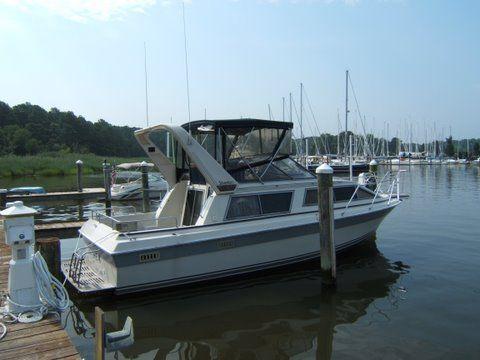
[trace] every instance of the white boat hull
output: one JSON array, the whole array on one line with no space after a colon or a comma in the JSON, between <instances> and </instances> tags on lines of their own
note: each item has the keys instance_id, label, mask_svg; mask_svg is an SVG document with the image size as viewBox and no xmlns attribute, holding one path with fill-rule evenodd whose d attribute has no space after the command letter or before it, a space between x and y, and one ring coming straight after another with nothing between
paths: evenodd
<instances>
[{"instance_id":1,"label":"white boat hull","mask_svg":"<svg viewBox=\"0 0 480 360\"><path fill-rule=\"evenodd\" d=\"M93 292L105 290L112 290L119 294L180 285L244 274L302 262L319 257L319 246L317 213L300 214L301 218L297 215L292 220L277 218L257 220L257 224L252 226L252 221L237 224L227 230L224 225L207 226L194 232L198 241L181 243L183 237L179 228L176 232L179 240L174 244L157 247L145 244L141 249L107 255L104 251L100 257L92 256L86 262L87 270L97 274L103 279L109 279L100 286L91 286L92 279L85 278L84 292ZM386 215L392 210L395 205L384 205L376 211L355 214L353 209L351 216L341 216L340 212L336 213L335 228L335 241L337 251L350 247L370 237L376 230ZM170 234L162 236L158 233L152 233L152 242L167 243L166 239ZM75 285L82 291L82 284ZM203 234L209 238L202 240ZM190 234L184 234L186 239Z\"/></svg>"}]
</instances>

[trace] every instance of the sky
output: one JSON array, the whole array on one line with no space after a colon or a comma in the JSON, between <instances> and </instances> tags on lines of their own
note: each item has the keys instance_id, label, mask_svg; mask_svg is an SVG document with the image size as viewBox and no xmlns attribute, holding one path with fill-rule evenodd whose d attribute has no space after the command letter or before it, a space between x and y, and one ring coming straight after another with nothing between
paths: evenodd
<instances>
[{"instance_id":1,"label":"sky","mask_svg":"<svg viewBox=\"0 0 480 360\"><path fill-rule=\"evenodd\" d=\"M409 136L411 127L414 140L432 139L435 125L437 138L451 132L454 137L480 137L480 40L480 1L464 0L190 0L185 2L185 10L191 119L216 118L269 118L269 104L273 120L283 120L283 96L286 100L285 118L289 120L289 92L299 113L300 82L304 84L303 132L308 136L322 132L336 133L340 122L344 127L345 107L345 70L349 70L358 105L350 89L350 129L363 132L358 109L364 118L365 130L385 136L388 124L389 136ZM147 50L149 125L168 123L181 124L188 121L182 1L177 0L0 0L0 100L12 105L28 102L50 109L70 110L92 122L101 118L116 125L146 127L144 57L144 42ZM299 136L299 122L294 112L295 134Z\"/></svg>"}]
</instances>

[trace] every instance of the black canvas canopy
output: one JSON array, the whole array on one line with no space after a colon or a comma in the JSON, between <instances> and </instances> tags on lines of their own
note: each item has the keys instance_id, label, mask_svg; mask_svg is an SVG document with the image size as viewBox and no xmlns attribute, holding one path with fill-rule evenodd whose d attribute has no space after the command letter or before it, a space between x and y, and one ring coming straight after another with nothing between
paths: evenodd
<instances>
[{"instance_id":1,"label":"black canvas canopy","mask_svg":"<svg viewBox=\"0 0 480 360\"><path fill-rule=\"evenodd\" d=\"M232 119L210 120L199 120L188 123L183 124L182 126L186 131L191 130L192 133L204 132L209 131L215 131L219 128L230 129L234 128L243 129L247 131L253 127L258 128L283 129L289 130L293 128L293 123L249 118L245 118L243 119Z\"/></svg>"}]
</instances>

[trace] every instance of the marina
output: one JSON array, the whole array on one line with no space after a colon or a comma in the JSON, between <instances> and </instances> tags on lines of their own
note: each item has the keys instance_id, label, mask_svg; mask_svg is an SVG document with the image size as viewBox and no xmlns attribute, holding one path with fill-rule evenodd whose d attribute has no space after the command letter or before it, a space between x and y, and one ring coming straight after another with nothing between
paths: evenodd
<instances>
[{"instance_id":1,"label":"marina","mask_svg":"<svg viewBox=\"0 0 480 360\"><path fill-rule=\"evenodd\" d=\"M480 360L480 204L479 62L480 2L436 1L297 0L251 1L146 0L124 1L0 1L0 44L5 53L0 58L0 321L0 360L127 360L467 359Z\"/></svg>"}]
</instances>

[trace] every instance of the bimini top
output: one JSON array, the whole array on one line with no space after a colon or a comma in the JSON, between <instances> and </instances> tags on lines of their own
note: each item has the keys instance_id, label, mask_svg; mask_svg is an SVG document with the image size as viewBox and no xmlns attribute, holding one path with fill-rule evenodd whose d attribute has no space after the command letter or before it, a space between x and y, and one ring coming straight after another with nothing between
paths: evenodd
<instances>
[{"instance_id":1,"label":"bimini top","mask_svg":"<svg viewBox=\"0 0 480 360\"><path fill-rule=\"evenodd\" d=\"M187 131L190 129L193 133L213 131L217 130L219 128L238 128L249 129L253 127L258 128L283 129L289 130L293 128L293 123L249 118L242 119L232 119L210 120L199 120L188 123L183 124L182 127Z\"/></svg>"}]
</instances>

